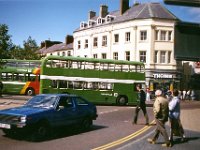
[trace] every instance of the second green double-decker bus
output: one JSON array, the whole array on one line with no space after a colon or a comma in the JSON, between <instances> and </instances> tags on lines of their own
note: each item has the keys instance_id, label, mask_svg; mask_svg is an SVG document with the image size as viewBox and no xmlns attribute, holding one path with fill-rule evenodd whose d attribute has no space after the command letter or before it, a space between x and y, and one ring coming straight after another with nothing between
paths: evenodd
<instances>
[{"instance_id":1,"label":"second green double-decker bus","mask_svg":"<svg viewBox=\"0 0 200 150\"><path fill-rule=\"evenodd\" d=\"M40 89L40 93L67 93L80 95L90 100L94 103L103 104L116 104L121 105L136 104L137 93L135 88L136 84L141 84L145 85L145 70L143 62L124 61L120 60L96 59L91 58L71 57L49 56L42 60L41 68Z\"/></svg>"}]
</instances>

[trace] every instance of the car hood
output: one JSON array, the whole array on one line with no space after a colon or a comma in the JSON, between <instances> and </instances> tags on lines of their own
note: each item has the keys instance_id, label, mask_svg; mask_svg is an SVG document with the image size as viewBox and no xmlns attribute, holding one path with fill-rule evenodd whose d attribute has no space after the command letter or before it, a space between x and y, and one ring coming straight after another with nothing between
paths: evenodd
<instances>
[{"instance_id":1,"label":"car hood","mask_svg":"<svg viewBox=\"0 0 200 150\"><path fill-rule=\"evenodd\" d=\"M45 108L31 107L23 106L21 107L12 108L8 109L2 110L1 109L0 114L15 115L29 115L42 112L49 110Z\"/></svg>"}]
</instances>

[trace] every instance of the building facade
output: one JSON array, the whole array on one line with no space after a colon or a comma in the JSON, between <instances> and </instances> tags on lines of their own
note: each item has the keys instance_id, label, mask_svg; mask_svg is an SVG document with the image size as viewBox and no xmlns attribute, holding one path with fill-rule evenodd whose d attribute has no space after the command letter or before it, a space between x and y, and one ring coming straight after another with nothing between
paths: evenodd
<instances>
[{"instance_id":1,"label":"building facade","mask_svg":"<svg viewBox=\"0 0 200 150\"><path fill-rule=\"evenodd\" d=\"M90 11L88 15L88 20L80 23L80 27L73 32L74 42L74 56L94 58L111 59L135 61L140 61L145 63L146 71L146 85L152 90L154 90L161 87L167 89L179 88L181 76L181 63L174 60L174 24L180 20L160 4L156 3L135 4L130 7L129 4L129 0L120 0L120 8L118 11L108 12L108 6L104 5L100 6L99 16L97 16L95 11Z\"/></svg>"}]
</instances>

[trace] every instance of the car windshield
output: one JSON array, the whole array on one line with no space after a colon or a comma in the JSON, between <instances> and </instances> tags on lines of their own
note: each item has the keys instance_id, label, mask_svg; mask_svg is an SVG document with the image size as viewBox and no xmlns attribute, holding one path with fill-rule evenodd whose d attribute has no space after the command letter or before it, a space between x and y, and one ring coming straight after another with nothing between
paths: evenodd
<instances>
[{"instance_id":1,"label":"car windshield","mask_svg":"<svg viewBox=\"0 0 200 150\"><path fill-rule=\"evenodd\" d=\"M53 107L55 105L56 101L58 98L57 96L49 95L40 95L36 96L30 99L26 104L26 106L37 107L42 107L46 108Z\"/></svg>"}]
</instances>

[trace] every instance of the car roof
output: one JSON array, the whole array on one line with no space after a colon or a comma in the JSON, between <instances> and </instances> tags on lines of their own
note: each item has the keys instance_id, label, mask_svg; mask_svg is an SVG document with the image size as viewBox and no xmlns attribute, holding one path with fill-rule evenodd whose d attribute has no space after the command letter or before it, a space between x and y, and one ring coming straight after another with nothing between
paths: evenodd
<instances>
[{"instance_id":1,"label":"car roof","mask_svg":"<svg viewBox=\"0 0 200 150\"><path fill-rule=\"evenodd\" d=\"M58 97L62 96L73 97L81 97L73 94L40 94L36 96L60 96Z\"/></svg>"}]
</instances>

